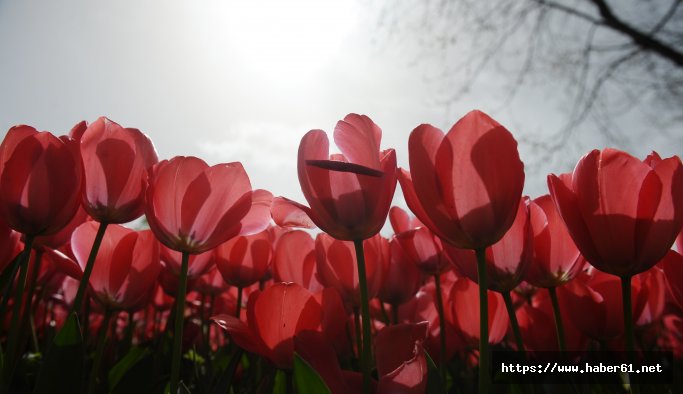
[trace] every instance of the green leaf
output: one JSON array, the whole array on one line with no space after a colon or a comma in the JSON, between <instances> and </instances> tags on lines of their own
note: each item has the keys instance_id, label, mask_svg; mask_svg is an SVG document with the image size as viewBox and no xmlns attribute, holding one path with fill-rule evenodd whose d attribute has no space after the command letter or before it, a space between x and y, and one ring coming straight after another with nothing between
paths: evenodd
<instances>
[{"instance_id":1,"label":"green leaf","mask_svg":"<svg viewBox=\"0 0 683 394\"><path fill-rule=\"evenodd\" d=\"M430 356L426 351L424 351L425 357L427 361L428 368L427 383L427 388L426 392L429 394L441 394L446 393L446 389L444 383L441 378L439 370Z\"/></svg>"},{"instance_id":2,"label":"green leaf","mask_svg":"<svg viewBox=\"0 0 683 394\"><path fill-rule=\"evenodd\" d=\"M311 394L326 393L331 394L330 390L315 369L312 368L305 360L295 353L294 358L294 378L298 394Z\"/></svg>"},{"instance_id":3,"label":"green leaf","mask_svg":"<svg viewBox=\"0 0 683 394\"><path fill-rule=\"evenodd\" d=\"M66 320L63 327L54 338L53 343L46 356L45 361L40 371L35 388L34 393L72 393L80 391L82 382L84 351L80 328L78 318L74 312Z\"/></svg>"},{"instance_id":4,"label":"green leaf","mask_svg":"<svg viewBox=\"0 0 683 394\"><path fill-rule=\"evenodd\" d=\"M108 373L109 390L113 391L121 380L131 368L150 353L147 348L133 347Z\"/></svg>"},{"instance_id":5,"label":"green leaf","mask_svg":"<svg viewBox=\"0 0 683 394\"><path fill-rule=\"evenodd\" d=\"M283 370L278 369L275 376L275 380L274 385L272 390L272 394L286 394L287 392L286 386L287 384L286 380L287 380L286 374Z\"/></svg>"}]
</instances>

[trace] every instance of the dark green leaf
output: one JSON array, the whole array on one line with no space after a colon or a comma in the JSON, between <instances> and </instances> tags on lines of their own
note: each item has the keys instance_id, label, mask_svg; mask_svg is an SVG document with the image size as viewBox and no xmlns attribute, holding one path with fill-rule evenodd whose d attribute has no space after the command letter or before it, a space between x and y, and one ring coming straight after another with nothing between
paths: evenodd
<instances>
[{"instance_id":1,"label":"dark green leaf","mask_svg":"<svg viewBox=\"0 0 683 394\"><path fill-rule=\"evenodd\" d=\"M83 365L84 351L78 318L74 312L66 320L64 325L55 337L53 343L46 356L45 362L40 371L37 381L34 393L72 393L80 391L81 387L83 372Z\"/></svg>"},{"instance_id":2,"label":"dark green leaf","mask_svg":"<svg viewBox=\"0 0 683 394\"><path fill-rule=\"evenodd\" d=\"M113 391L121 380L130 369L138 363L138 362L149 354L149 350L145 348L133 347L108 373L109 390Z\"/></svg>"},{"instance_id":3,"label":"dark green leaf","mask_svg":"<svg viewBox=\"0 0 683 394\"><path fill-rule=\"evenodd\" d=\"M429 354L425 351L424 353L426 358L428 367L427 386L427 394L441 394L446 393L446 389L444 383L441 378L439 370L432 359Z\"/></svg>"},{"instance_id":4,"label":"dark green leaf","mask_svg":"<svg viewBox=\"0 0 683 394\"><path fill-rule=\"evenodd\" d=\"M330 390L315 369L314 369L303 359L299 355L295 353L294 358L294 378L297 390L298 393L303 394L331 393Z\"/></svg>"}]
</instances>

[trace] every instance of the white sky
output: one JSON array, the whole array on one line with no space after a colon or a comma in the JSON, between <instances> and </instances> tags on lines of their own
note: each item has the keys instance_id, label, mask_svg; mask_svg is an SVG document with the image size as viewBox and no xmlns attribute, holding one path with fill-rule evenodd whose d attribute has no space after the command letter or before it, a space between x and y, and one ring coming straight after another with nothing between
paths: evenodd
<instances>
[{"instance_id":1,"label":"white sky","mask_svg":"<svg viewBox=\"0 0 683 394\"><path fill-rule=\"evenodd\" d=\"M559 125L552 115L563 109L557 103L549 104L549 92L542 89L529 90L515 108L499 109L496 82L501 76L492 75L476 85L466 101L447 108L437 102L444 87L430 77L439 67L435 57L421 61L415 42L403 43L390 40L379 46L374 43L379 27L378 8L363 1L205 1L0 1L0 138L14 124L24 123L62 135L81 119L92 121L102 114L127 127L138 127L152 138L161 159L181 155L197 155L210 163L242 161L254 185L303 202L296 174L296 153L300 139L309 129L318 128L331 132L337 120L352 112L368 114L384 131L383 147L395 147L401 166L407 166L407 144L409 132L420 123L431 123L446 130L463 114L474 107L488 112L513 132L542 133ZM540 168L527 174L526 192L534 196L546 192L545 173L569 171L579 154L561 168ZM641 156L654 148L664 155L680 154L680 148L654 138L634 154ZM593 142L590 129L576 136ZM396 203L405 207L398 187ZM520 146L523 162L527 148Z\"/></svg>"}]
</instances>

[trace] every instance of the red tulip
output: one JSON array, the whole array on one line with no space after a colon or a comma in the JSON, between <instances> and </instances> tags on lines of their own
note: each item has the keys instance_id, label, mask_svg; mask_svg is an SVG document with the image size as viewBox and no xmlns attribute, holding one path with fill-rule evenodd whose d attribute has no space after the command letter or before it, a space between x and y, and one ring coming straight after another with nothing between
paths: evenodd
<instances>
[{"instance_id":1,"label":"red tulip","mask_svg":"<svg viewBox=\"0 0 683 394\"><path fill-rule=\"evenodd\" d=\"M209 251L203 253L189 256L188 267L188 279L193 280L198 278L206 274L214 267L215 261L215 255L213 251ZM168 272L177 277L180 276L182 253L168 248L162 244L160 244L160 254L163 265L168 268Z\"/></svg>"},{"instance_id":2,"label":"red tulip","mask_svg":"<svg viewBox=\"0 0 683 394\"><path fill-rule=\"evenodd\" d=\"M261 280L265 275L271 263L273 253L268 232L263 231L257 234L246 236L238 236L218 246L214 252L216 259L216 265L226 283L241 288L247 287Z\"/></svg>"},{"instance_id":3,"label":"red tulip","mask_svg":"<svg viewBox=\"0 0 683 394\"><path fill-rule=\"evenodd\" d=\"M198 278L198 279L194 286L195 290L204 295L215 296L219 296L224 293L228 291L229 286L224 280L218 269L214 269L205 274Z\"/></svg>"},{"instance_id":4,"label":"red tulip","mask_svg":"<svg viewBox=\"0 0 683 394\"><path fill-rule=\"evenodd\" d=\"M583 273L574 280L558 288L558 296L563 313L587 336L601 340L608 340L618 338L624 334L623 313L623 306L619 278L599 271L595 270L590 273ZM665 286L662 273L656 267L654 270L634 276L632 284L633 291L631 296L633 317L637 325L645 325L659 318L663 311Z\"/></svg>"},{"instance_id":5,"label":"red tulip","mask_svg":"<svg viewBox=\"0 0 683 394\"><path fill-rule=\"evenodd\" d=\"M534 237L532 262L529 266L524 279L534 286L547 288L559 286L573 279L575 275L581 271L585 264L585 260L576 246L549 195L544 195L532 201L530 207L531 225Z\"/></svg>"},{"instance_id":6,"label":"red tulip","mask_svg":"<svg viewBox=\"0 0 683 394\"><path fill-rule=\"evenodd\" d=\"M270 204L273 195L265 191L252 191L248 176L240 163L219 164L210 168L203 160L193 157L175 157L169 161L164 160L153 167L149 175L149 185L146 196L146 214L150 227L160 241L171 249L192 254L197 254L212 249L237 235L259 232L265 229L270 219Z\"/></svg>"},{"instance_id":7,"label":"red tulip","mask_svg":"<svg viewBox=\"0 0 683 394\"><path fill-rule=\"evenodd\" d=\"M379 378L378 392L385 393L425 393L427 386L427 363L422 343L426 339L428 325L426 321L415 324L401 324L386 327L379 332L375 340L377 368Z\"/></svg>"},{"instance_id":8,"label":"red tulip","mask_svg":"<svg viewBox=\"0 0 683 394\"><path fill-rule=\"evenodd\" d=\"M146 184L147 172L158 160L152 141L138 129L122 127L118 124L104 117L101 117L87 127L80 137L80 149L85 171L85 179L83 191L83 205L88 214L98 221L108 223L124 223L132 221L142 215L144 208L144 195Z\"/></svg>"},{"instance_id":9,"label":"red tulip","mask_svg":"<svg viewBox=\"0 0 683 394\"><path fill-rule=\"evenodd\" d=\"M659 265L663 270L667 286L668 294L673 301L679 308L683 308L683 255L672 250L668 252Z\"/></svg>"},{"instance_id":10,"label":"red tulip","mask_svg":"<svg viewBox=\"0 0 683 394\"><path fill-rule=\"evenodd\" d=\"M21 234L14 231L6 224L0 215L0 240L3 240L0 243L0 272L4 271L4 268L20 253L23 248L20 240Z\"/></svg>"},{"instance_id":11,"label":"red tulip","mask_svg":"<svg viewBox=\"0 0 683 394\"><path fill-rule=\"evenodd\" d=\"M478 289L478 285L474 282L466 278L462 277L456 280L452 287L450 295L452 319L453 324L467 342L471 345L475 345L479 342L480 330ZM500 293L488 291L488 343L500 343L506 334L509 320L504 301Z\"/></svg>"},{"instance_id":12,"label":"red tulip","mask_svg":"<svg viewBox=\"0 0 683 394\"><path fill-rule=\"evenodd\" d=\"M298 284L312 292L316 292L322 290L323 286L319 281L316 266L315 241L307 232L296 230L283 234L280 238L276 247L273 262L273 271L275 282L293 282Z\"/></svg>"},{"instance_id":13,"label":"red tulip","mask_svg":"<svg viewBox=\"0 0 683 394\"><path fill-rule=\"evenodd\" d=\"M440 352L441 326L435 300L436 292L434 281L430 281L423 286L412 299L398 308L399 322L412 322L427 321L429 325L428 332L428 336L424 343L425 348L437 365L441 365ZM445 308L444 327L446 343L445 359L450 360L457 350L465 349L465 344L460 336L452 324L453 319L449 310L450 308ZM451 271L440 278L442 295L443 300L448 300L455 275Z\"/></svg>"},{"instance_id":14,"label":"red tulip","mask_svg":"<svg viewBox=\"0 0 683 394\"><path fill-rule=\"evenodd\" d=\"M625 278L649 269L666 255L683 225L683 174L683 165L677 156L663 160L654 152L642 162L624 152L612 149L606 149L602 151L594 150L581 159L572 174L548 175L548 183L553 200L579 250L593 266L605 272Z\"/></svg>"},{"instance_id":15,"label":"red tulip","mask_svg":"<svg viewBox=\"0 0 683 394\"><path fill-rule=\"evenodd\" d=\"M81 204L70 222L66 226L56 233L51 235L36 237L33 243L33 248L39 248L41 247L45 249L53 248L54 249L59 248L69 243L71 239L71 236L75 229L87 220L92 220L88 215Z\"/></svg>"},{"instance_id":16,"label":"red tulip","mask_svg":"<svg viewBox=\"0 0 683 394\"><path fill-rule=\"evenodd\" d=\"M150 230L138 232L118 225L110 225L103 238L89 282L93 294L100 303L107 308L118 310L129 310L154 287L161 268L159 260L159 246ZM72 247L75 255L82 269L84 269L99 225L94 222L86 222L76 229L72 237Z\"/></svg>"},{"instance_id":17,"label":"red tulip","mask_svg":"<svg viewBox=\"0 0 683 394\"><path fill-rule=\"evenodd\" d=\"M488 288L501 293L508 292L515 288L521 281L529 265L533 251L533 237L529 220L529 209L527 201L523 200L519 202L516 219L503 238L486 250L486 256L488 283ZM477 259L474 251L467 249L459 249L444 243L444 249L459 272L478 284L477 265Z\"/></svg>"},{"instance_id":18,"label":"red tulip","mask_svg":"<svg viewBox=\"0 0 683 394\"><path fill-rule=\"evenodd\" d=\"M0 147L0 212L10 227L17 231L29 236L48 235L56 233L70 222L80 205L80 196L82 184L83 172L76 142L65 136L58 138L47 132L38 132L31 126L15 126L9 130Z\"/></svg>"},{"instance_id":19,"label":"red tulip","mask_svg":"<svg viewBox=\"0 0 683 394\"><path fill-rule=\"evenodd\" d=\"M379 291L378 296L381 301L389 303L394 307L409 301L416 294L420 287L422 279L418 266L404 251L396 237L390 240L390 258L383 260L385 265L385 277Z\"/></svg>"},{"instance_id":20,"label":"red tulip","mask_svg":"<svg viewBox=\"0 0 683 394\"><path fill-rule=\"evenodd\" d=\"M257 292L250 294L247 310L248 325L233 316L225 315L219 315L212 318L219 326L228 331L234 341L241 347L249 352L256 353L268 359L280 368L292 369L294 346L294 336L303 331L309 330L313 331L317 330L322 320L322 310L320 305L309 291L294 283L276 283L261 293Z\"/></svg>"},{"instance_id":21,"label":"red tulip","mask_svg":"<svg viewBox=\"0 0 683 394\"><path fill-rule=\"evenodd\" d=\"M676 247L679 253L683 254L683 229L676 239Z\"/></svg>"},{"instance_id":22,"label":"red tulip","mask_svg":"<svg viewBox=\"0 0 683 394\"><path fill-rule=\"evenodd\" d=\"M558 351L558 343L554 318L550 297L548 291L540 291L535 293L531 303L523 302L521 307L517 309L516 313L524 345L527 350L536 351ZM572 320L566 317L562 319L566 343L566 349L570 351L583 351L588 343L586 338L575 326Z\"/></svg>"},{"instance_id":23,"label":"red tulip","mask_svg":"<svg viewBox=\"0 0 683 394\"><path fill-rule=\"evenodd\" d=\"M335 126L334 139L343 154L330 155L327 135L321 130L312 130L303 137L299 146L298 161L298 175L303 193L311 208L289 201L301 210L321 229L337 239L346 240L361 240L369 238L378 233L385 222L394 193L396 184L396 157L394 149L380 151L381 131L366 115L349 114ZM273 215L287 219L280 222L306 222L302 215L295 215L296 209L286 209L287 215ZM298 216L302 220L295 220Z\"/></svg>"},{"instance_id":24,"label":"red tulip","mask_svg":"<svg viewBox=\"0 0 683 394\"><path fill-rule=\"evenodd\" d=\"M482 249L499 241L510 227L515 218L524 183L524 169L517 150L517 144L509 131L481 111L472 111L459 120L445 136L439 129L427 124L419 126L410 134L409 145L410 174L402 169L399 178L408 206L427 227L443 239L460 248L469 249Z\"/></svg>"},{"instance_id":25,"label":"red tulip","mask_svg":"<svg viewBox=\"0 0 683 394\"><path fill-rule=\"evenodd\" d=\"M395 233L395 241L405 257L410 260L424 273L431 276L442 273L451 268L449 259L443 252L442 242L416 218L410 218L406 212L397 207L392 207L390 214L391 223Z\"/></svg>"},{"instance_id":26,"label":"red tulip","mask_svg":"<svg viewBox=\"0 0 683 394\"><path fill-rule=\"evenodd\" d=\"M358 271L353 243L346 241L337 240L324 233L319 233L316 239L315 243L318 278L324 286L335 288L340 294L346 305L355 308L360 307L360 293L358 277ZM388 241L379 235L364 241L365 256L368 282L369 298L373 298L378 293L385 275L384 270L384 260L388 259L390 255Z\"/></svg>"}]
</instances>

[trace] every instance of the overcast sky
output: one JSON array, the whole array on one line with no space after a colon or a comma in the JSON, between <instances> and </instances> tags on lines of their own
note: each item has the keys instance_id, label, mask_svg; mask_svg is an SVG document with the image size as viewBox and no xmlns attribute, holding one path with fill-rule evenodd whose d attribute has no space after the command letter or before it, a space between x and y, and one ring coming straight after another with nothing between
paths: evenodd
<instances>
[{"instance_id":1,"label":"overcast sky","mask_svg":"<svg viewBox=\"0 0 683 394\"><path fill-rule=\"evenodd\" d=\"M370 116L383 130L383 146L396 148L400 165L407 166L407 144L409 132L420 123L429 123L446 130L469 109L479 108L489 113L517 136L527 133L541 133L558 125L555 114L563 108L558 104L549 105L551 93L542 89L530 90L512 108L500 108L496 83L505 76L491 74L473 88L466 99L448 107L438 103L443 87L429 75L440 68L439 56L423 57L419 54L419 41L375 39L384 33L377 14L381 8L359 0L331 2L317 0L232 2L228 1L0 1L0 137L13 125L23 123L61 135L80 120L92 121L102 114L127 127L138 127L152 138L161 159L181 155L196 155L211 163L242 161L255 187L303 201L296 175L296 152L301 137L310 129L318 128L331 132L337 121L352 111ZM576 154L558 168L541 167L528 171L526 193L535 196L546 192L545 179L547 172L567 172L580 156ZM655 148L665 155L680 154L680 147L653 137L634 154L641 156ZM591 129L575 135L592 145ZM527 146L520 146L523 161L529 162ZM405 207L401 196L395 202Z\"/></svg>"}]
</instances>

